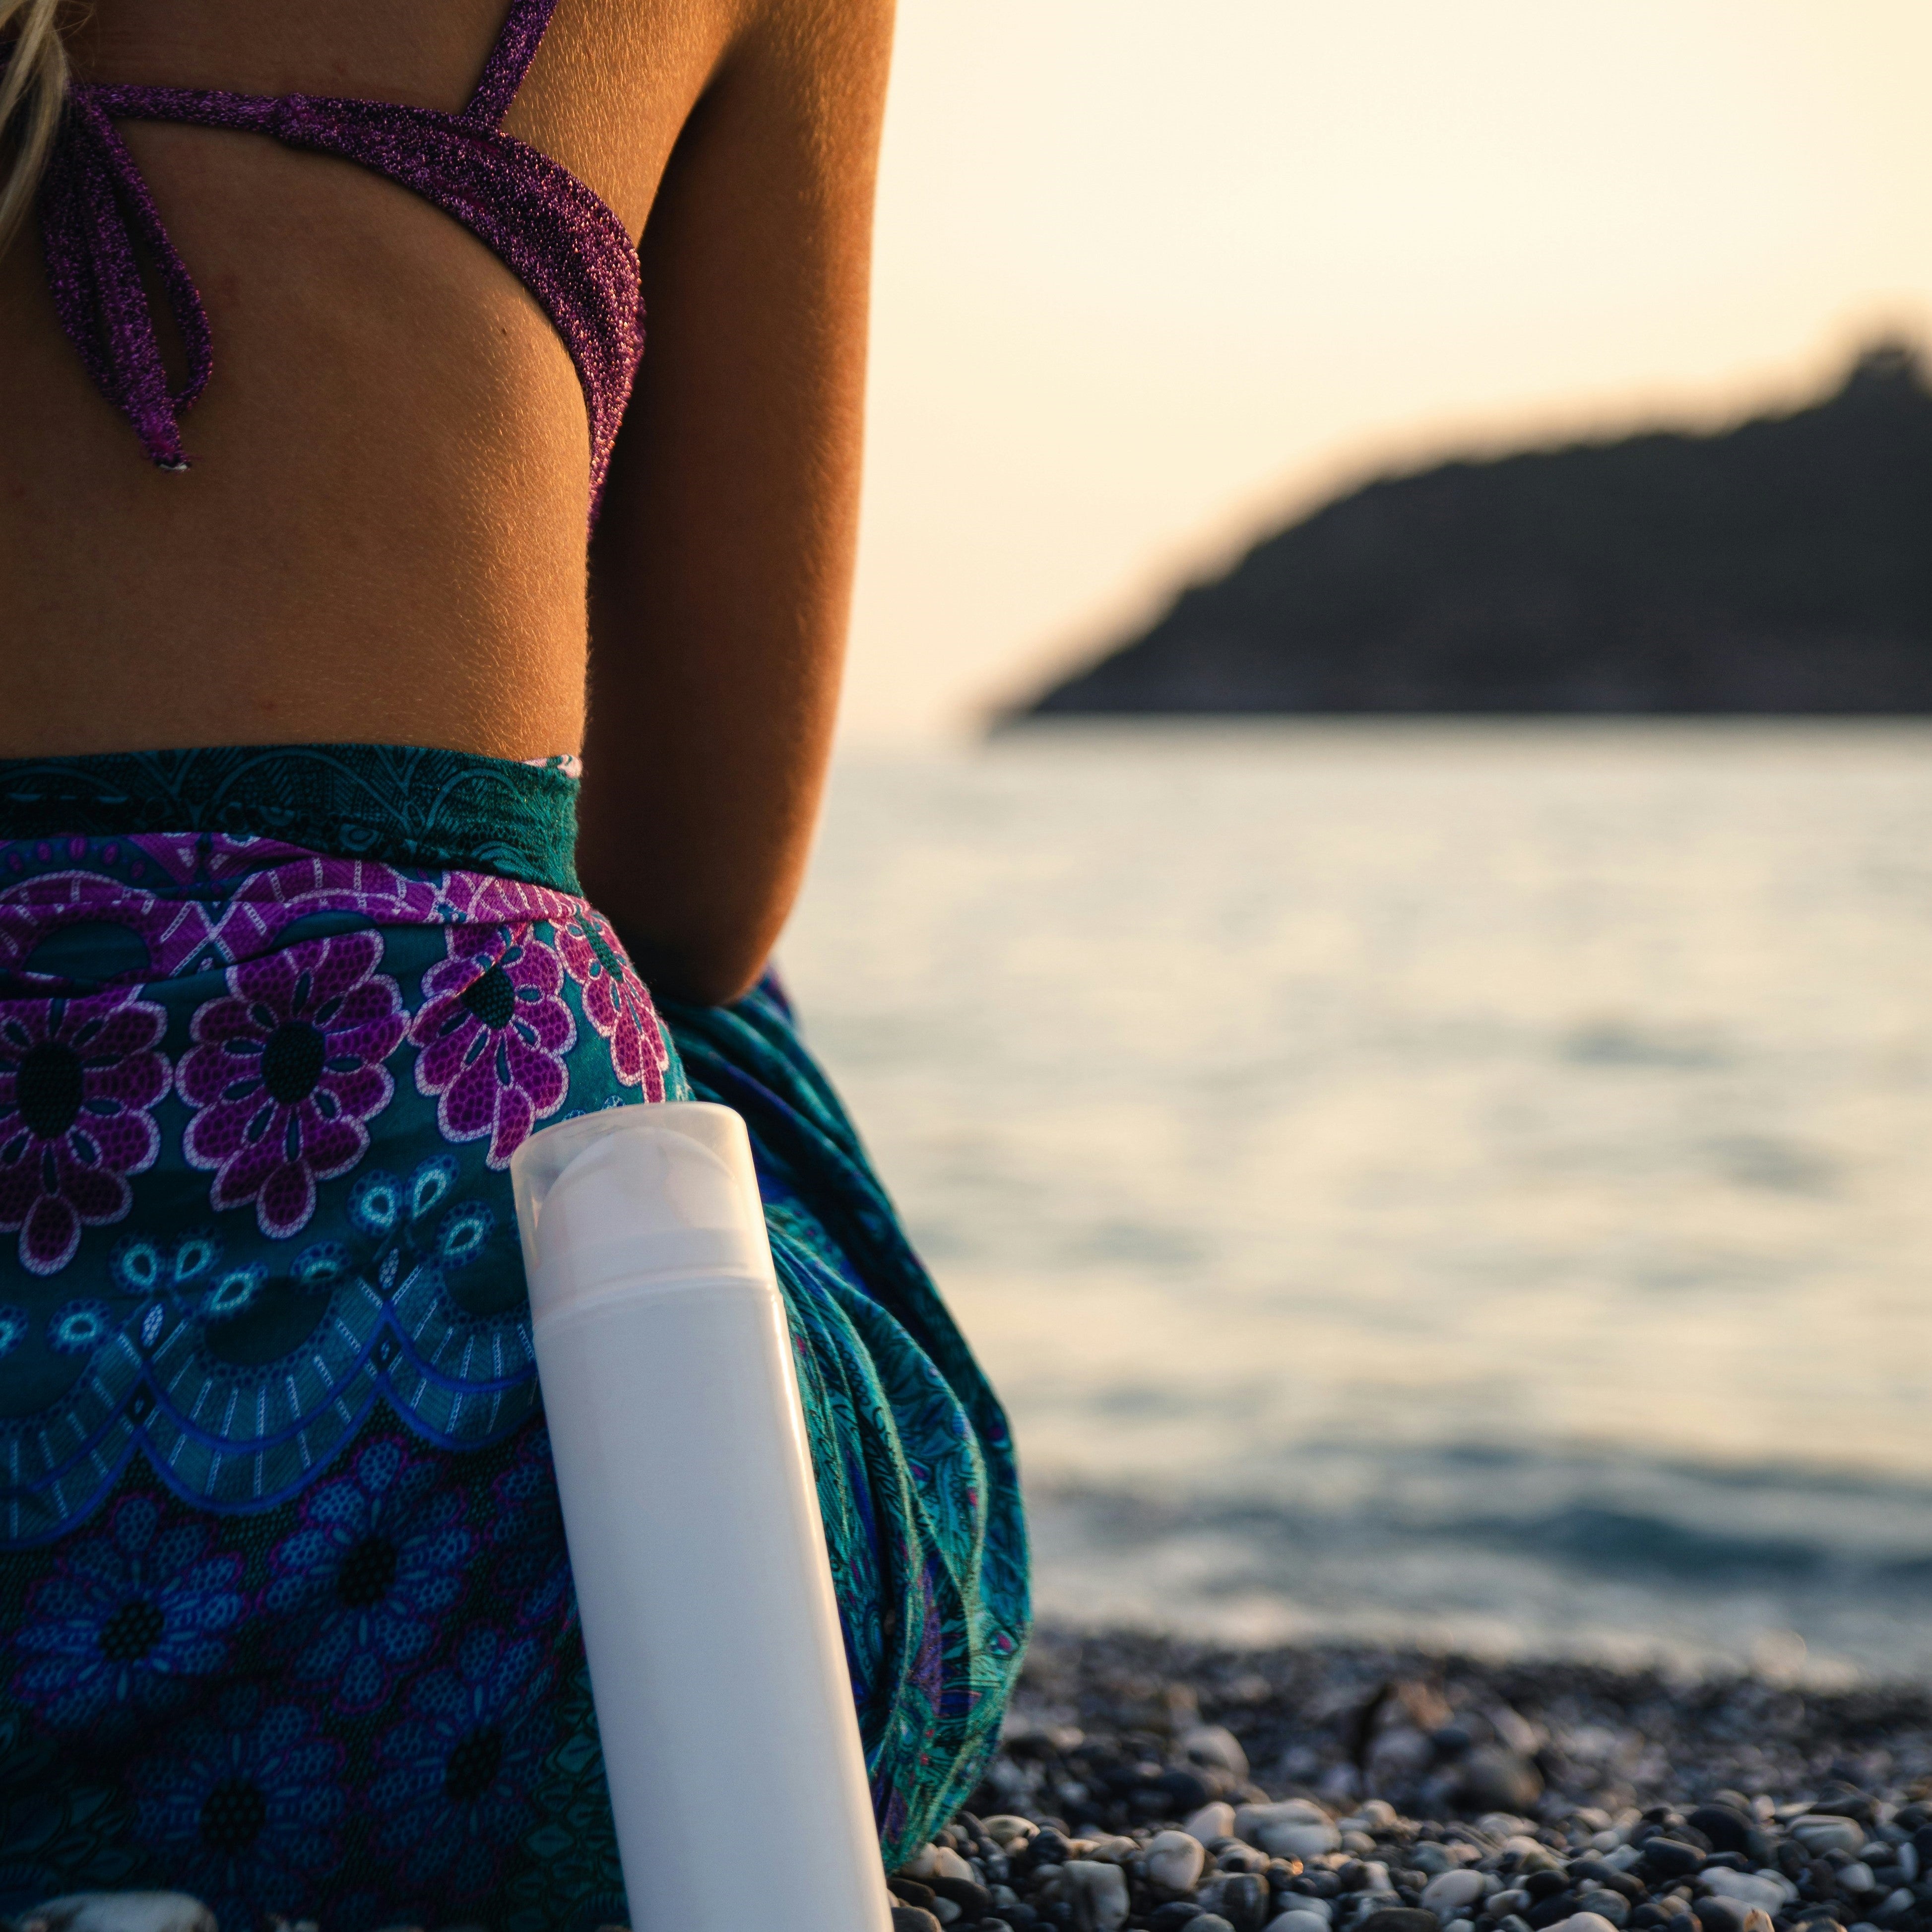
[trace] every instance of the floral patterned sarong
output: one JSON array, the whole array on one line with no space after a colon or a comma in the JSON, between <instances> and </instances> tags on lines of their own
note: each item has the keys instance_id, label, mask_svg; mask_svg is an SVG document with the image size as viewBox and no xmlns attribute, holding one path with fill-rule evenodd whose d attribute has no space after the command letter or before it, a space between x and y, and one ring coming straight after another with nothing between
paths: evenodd
<instances>
[{"instance_id":1,"label":"floral patterned sarong","mask_svg":"<svg viewBox=\"0 0 1932 1932\"><path fill-rule=\"evenodd\" d=\"M310 747L0 764L0 1911L77 1888L152 1884L196 1892L236 1932L277 1912L344 1932L405 1921L572 1931L626 1916L532 1354L506 1168L535 1126L593 1108L698 1094L736 1106L750 1124L794 1340L886 1857L892 1862L964 1800L989 1748L1027 1628L1024 1534L1004 1422L770 984L732 1010L658 1010L571 870L574 782L567 770L376 747Z\"/></svg>"}]
</instances>

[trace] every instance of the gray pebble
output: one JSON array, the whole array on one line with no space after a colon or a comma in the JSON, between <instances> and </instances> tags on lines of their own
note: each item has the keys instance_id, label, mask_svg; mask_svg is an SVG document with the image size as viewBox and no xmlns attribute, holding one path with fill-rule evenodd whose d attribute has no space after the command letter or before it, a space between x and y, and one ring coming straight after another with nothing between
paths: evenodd
<instances>
[{"instance_id":1,"label":"gray pebble","mask_svg":"<svg viewBox=\"0 0 1932 1932\"><path fill-rule=\"evenodd\" d=\"M1834 1849L1855 1855L1862 1850L1866 1841L1864 1831L1853 1820L1832 1814L1808 1814L1792 1820L1788 1830L1814 1857Z\"/></svg>"},{"instance_id":2,"label":"gray pebble","mask_svg":"<svg viewBox=\"0 0 1932 1932\"><path fill-rule=\"evenodd\" d=\"M1465 1867L1442 1870L1427 1884L1420 1894L1421 1905L1445 1918L1454 1916L1459 1910L1473 1905L1484 1896L1486 1885L1484 1874L1472 1868Z\"/></svg>"},{"instance_id":3,"label":"gray pebble","mask_svg":"<svg viewBox=\"0 0 1932 1932\"><path fill-rule=\"evenodd\" d=\"M1185 1831L1166 1830L1157 1833L1148 1844L1144 1855L1146 1873L1150 1883L1158 1890L1176 1897L1190 1892L1199 1882L1205 1864L1206 1853L1202 1842Z\"/></svg>"},{"instance_id":4,"label":"gray pebble","mask_svg":"<svg viewBox=\"0 0 1932 1932\"><path fill-rule=\"evenodd\" d=\"M1237 1780L1245 1782L1250 1775L1250 1764L1244 1749L1232 1733L1219 1725L1198 1726L1185 1732L1178 1741L1180 1750L1190 1761L1225 1772Z\"/></svg>"},{"instance_id":5,"label":"gray pebble","mask_svg":"<svg viewBox=\"0 0 1932 1932\"><path fill-rule=\"evenodd\" d=\"M1074 1932L1117 1932L1126 1922L1130 1908L1130 1888L1126 1874L1118 1864L1081 1859L1070 1860L1062 1869L1059 1883L1060 1897L1070 1906Z\"/></svg>"},{"instance_id":6,"label":"gray pebble","mask_svg":"<svg viewBox=\"0 0 1932 1932\"><path fill-rule=\"evenodd\" d=\"M1433 1911L1396 1906L1384 1906L1371 1912L1360 1921L1357 1932L1437 1932L1438 1921Z\"/></svg>"},{"instance_id":7,"label":"gray pebble","mask_svg":"<svg viewBox=\"0 0 1932 1932\"><path fill-rule=\"evenodd\" d=\"M32 1907L16 1921L20 1932L215 1932L216 1917L200 1900L184 1893L155 1891L86 1892L60 1896Z\"/></svg>"},{"instance_id":8,"label":"gray pebble","mask_svg":"<svg viewBox=\"0 0 1932 1932\"><path fill-rule=\"evenodd\" d=\"M1622 1928L1627 1924L1630 1912L1630 1902L1620 1894L1603 1889L1593 1888L1581 1893L1576 1900L1578 1913L1601 1918L1614 1928Z\"/></svg>"},{"instance_id":9,"label":"gray pebble","mask_svg":"<svg viewBox=\"0 0 1932 1932\"><path fill-rule=\"evenodd\" d=\"M1744 1922L1749 1908L1741 1901L1714 1894L1698 1900L1694 1908L1694 1915L1704 1932L1743 1932Z\"/></svg>"}]
</instances>

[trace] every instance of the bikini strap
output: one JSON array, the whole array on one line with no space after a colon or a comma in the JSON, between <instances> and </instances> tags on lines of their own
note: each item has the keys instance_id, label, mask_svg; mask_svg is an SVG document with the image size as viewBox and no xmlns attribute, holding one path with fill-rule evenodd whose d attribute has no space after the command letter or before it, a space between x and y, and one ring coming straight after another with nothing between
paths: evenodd
<instances>
[{"instance_id":1,"label":"bikini strap","mask_svg":"<svg viewBox=\"0 0 1932 1932\"><path fill-rule=\"evenodd\" d=\"M512 0L502 30L491 50L473 94L459 118L466 124L493 130L498 127L517 94L540 46L556 0Z\"/></svg>"}]
</instances>

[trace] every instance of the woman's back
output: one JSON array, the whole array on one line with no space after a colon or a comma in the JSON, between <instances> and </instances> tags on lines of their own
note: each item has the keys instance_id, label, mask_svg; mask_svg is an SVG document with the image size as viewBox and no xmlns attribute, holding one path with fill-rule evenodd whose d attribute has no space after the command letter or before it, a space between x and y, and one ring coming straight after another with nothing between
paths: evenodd
<instances>
[{"instance_id":1,"label":"woman's back","mask_svg":"<svg viewBox=\"0 0 1932 1932\"><path fill-rule=\"evenodd\" d=\"M374 170L250 133L153 122L116 122L209 316L214 376L182 425L189 470L158 471L61 330L32 226L0 259L0 410L10 458L0 502L0 756L166 746L376 738L524 758L578 748L584 720L586 531L592 472L584 392L566 345L530 288L452 216ZM810 230L812 94L851 52L810 8L775 0L562 0L502 127L575 175L638 237L682 133L693 230L754 181L790 184ZM676 597L676 566L648 554L686 506L702 569L722 560L717 506L731 494L728 357L735 357L745 410L797 409L770 394L774 333L823 334L742 221L727 238L680 235L662 251L662 316L647 268L654 370L686 404L656 404L648 380L632 410L604 545L624 653L646 627L645 576ZM103 0L72 50L83 81L359 98L460 112L504 22L503 0L428 0L403 10L363 0ZM150 262L150 303L176 381L183 353ZM834 355L835 414L855 401L856 351ZM828 370L804 369L793 392L824 392ZM758 530L746 527L742 568L758 574ZM877 8L864 8L861 34L882 47ZM680 307L686 286L704 324L686 331ZM736 515L755 517L756 485L741 488ZM824 280L824 263L801 260L794 275ZM754 466L770 466L774 451L740 447Z\"/></svg>"}]
</instances>

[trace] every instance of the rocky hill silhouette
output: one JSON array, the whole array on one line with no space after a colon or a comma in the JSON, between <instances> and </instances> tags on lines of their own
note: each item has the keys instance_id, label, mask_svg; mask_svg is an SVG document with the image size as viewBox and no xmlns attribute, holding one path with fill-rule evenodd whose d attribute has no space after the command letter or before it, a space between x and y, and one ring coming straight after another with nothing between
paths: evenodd
<instances>
[{"instance_id":1,"label":"rocky hill silhouette","mask_svg":"<svg viewBox=\"0 0 1932 1932\"><path fill-rule=\"evenodd\" d=\"M1664 433L1442 466L1370 484L1260 542L1219 580L1188 587L1150 629L1021 709L1022 716L1107 713L1932 713L1932 391L1914 350L1887 343L1862 353L1838 392L1816 405L1709 435Z\"/></svg>"}]
</instances>

